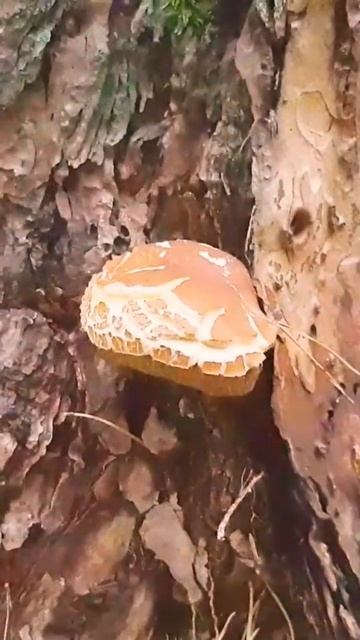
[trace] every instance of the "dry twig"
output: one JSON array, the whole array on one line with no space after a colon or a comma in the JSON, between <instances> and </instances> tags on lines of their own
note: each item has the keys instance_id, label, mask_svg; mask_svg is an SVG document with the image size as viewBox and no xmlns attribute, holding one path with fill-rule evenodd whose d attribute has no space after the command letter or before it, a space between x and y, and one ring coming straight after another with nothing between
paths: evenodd
<instances>
[{"instance_id":1,"label":"dry twig","mask_svg":"<svg viewBox=\"0 0 360 640\"><path fill-rule=\"evenodd\" d=\"M10 621L11 605L12 607L10 588L8 583L5 583L4 587L5 591L6 611L5 621L4 625L3 636L3 640L7 640L9 628Z\"/></svg>"},{"instance_id":2,"label":"dry twig","mask_svg":"<svg viewBox=\"0 0 360 640\"><path fill-rule=\"evenodd\" d=\"M254 599L254 592L252 583L250 581L249 586L249 599L248 616L246 626L241 640L254 640L258 634L259 628L255 627L257 617L259 609L260 602L260 598L255 604Z\"/></svg>"},{"instance_id":3,"label":"dry twig","mask_svg":"<svg viewBox=\"0 0 360 640\"><path fill-rule=\"evenodd\" d=\"M209 604L215 632L215 638L218 638L220 633L218 619L216 614L215 603L215 596L214 598L215 590L215 583L209 568L209 583L210 587L208 592L209 598Z\"/></svg>"},{"instance_id":4,"label":"dry twig","mask_svg":"<svg viewBox=\"0 0 360 640\"><path fill-rule=\"evenodd\" d=\"M257 483L261 480L263 476L263 472L255 476L250 472L247 479L242 483L239 495L238 497L229 508L223 517L218 527L217 532L217 540L225 540L226 536L226 529L232 516L242 501L243 501L247 494L251 492Z\"/></svg>"},{"instance_id":5,"label":"dry twig","mask_svg":"<svg viewBox=\"0 0 360 640\"><path fill-rule=\"evenodd\" d=\"M235 612L232 612L228 617L219 635L216 636L215 640L223 640L227 631L231 621L235 615Z\"/></svg>"},{"instance_id":6,"label":"dry twig","mask_svg":"<svg viewBox=\"0 0 360 640\"><path fill-rule=\"evenodd\" d=\"M295 635L294 629L289 615L287 612L285 607L278 596L263 577L261 576L266 588L270 594L280 610L284 618L288 628L289 634L289 640L296 640ZM261 562L261 558L258 553L254 537L250 533L249 540L250 546L253 554L254 560L255 569L258 575L261 575L260 570ZM241 640L247 640L246 636L245 638Z\"/></svg>"},{"instance_id":7,"label":"dry twig","mask_svg":"<svg viewBox=\"0 0 360 640\"><path fill-rule=\"evenodd\" d=\"M150 450L141 439L136 436L122 427L108 420L101 417L86 413L82 412L74 412L70 411L64 413L65 417L70 417L70 416L90 419L96 421L116 430L120 432L144 448L148 451Z\"/></svg>"}]
</instances>

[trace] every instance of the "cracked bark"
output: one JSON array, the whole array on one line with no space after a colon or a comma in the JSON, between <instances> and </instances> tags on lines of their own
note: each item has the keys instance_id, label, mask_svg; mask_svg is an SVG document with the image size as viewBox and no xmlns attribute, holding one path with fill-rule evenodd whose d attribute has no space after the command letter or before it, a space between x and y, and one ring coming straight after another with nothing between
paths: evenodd
<instances>
[{"instance_id":1,"label":"cracked bark","mask_svg":"<svg viewBox=\"0 0 360 640\"><path fill-rule=\"evenodd\" d=\"M175 41L160 24L152 25L145 3L100 0L33 2L8 0L0 9L2 40L0 44L0 243L1 247L0 376L1 615L3 627L10 612L8 638L102 638L190 637L194 613L199 637L213 637L234 611L226 638L240 638L246 622L250 581L258 598L263 593L258 620L259 638L287 637L286 623L266 584L277 593L289 613L297 638L360 638L358 520L359 437L358 378L323 350L302 338L302 343L342 384L355 403L350 404L287 336L281 337L253 394L235 401L215 402L172 385L119 371L101 359L78 329L78 302L87 281L109 255L147 240L187 237L215 244L245 260L247 230L250 218L253 277L270 316L285 318L298 340L297 331L310 333L359 367L358 220L357 100L360 9L356 0L293 0L288 2L220 3L214 29L198 40ZM251 471L264 475L228 521L225 540L217 540L217 529ZM68 410L87 411L121 425L121 434L97 422L66 417ZM126 430L143 439L144 447L126 437Z\"/></svg>"}]
</instances>

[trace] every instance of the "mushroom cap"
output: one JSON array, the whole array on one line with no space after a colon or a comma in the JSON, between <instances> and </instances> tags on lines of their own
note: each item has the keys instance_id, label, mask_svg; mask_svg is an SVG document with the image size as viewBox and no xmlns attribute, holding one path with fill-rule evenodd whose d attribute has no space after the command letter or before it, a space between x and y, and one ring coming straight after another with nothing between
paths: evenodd
<instances>
[{"instance_id":1,"label":"mushroom cap","mask_svg":"<svg viewBox=\"0 0 360 640\"><path fill-rule=\"evenodd\" d=\"M258 369L264 358L265 351L273 345L277 331L260 309L250 277L244 265L234 257L212 246L188 240L176 240L138 246L131 251L108 261L101 272L92 277L83 297L81 307L81 324L91 340L97 347L120 355L125 365L177 380L184 384L203 389L203 382L216 391L221 381L241 380L251 370Z\"/></svg>"}]
</instances>

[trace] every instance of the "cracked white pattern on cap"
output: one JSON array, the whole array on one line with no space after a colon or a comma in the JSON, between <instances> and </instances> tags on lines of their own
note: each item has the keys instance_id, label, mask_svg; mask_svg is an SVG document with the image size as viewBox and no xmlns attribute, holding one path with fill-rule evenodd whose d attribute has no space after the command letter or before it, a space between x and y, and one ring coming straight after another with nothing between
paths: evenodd
<instances>
[{"instance_id":1,"label":"cracked white pattern on cap","mask_svg":"<svg viewBox=\"0 0 360 640\"><path fill-rule=\"evenodd\" d=\"M264 352L274 344L276 330L259 308L255 292L249 275L242 263L232 256L216 248L189 240L176 240L139 246L120 257L116 257L106 263L101 273L93 276L84 295L81 306L81 324L93 343L103 349L130 356L148 356L154 361L182 369L197 367L205 374L232 378L244 376L248 370L259 366L265 357Z\"/></svg>"}]
</instances>

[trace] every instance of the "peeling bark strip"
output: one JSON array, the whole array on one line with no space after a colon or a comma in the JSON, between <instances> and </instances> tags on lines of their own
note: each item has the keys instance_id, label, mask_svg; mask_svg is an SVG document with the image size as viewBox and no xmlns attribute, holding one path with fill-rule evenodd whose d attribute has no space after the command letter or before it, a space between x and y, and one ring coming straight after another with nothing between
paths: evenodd
<instances>
[{"instance_id":1,"label":"peeling bark strip","mask_svg":"<svg viewBox=\"0 0 360 640\"><path fill-rule=\"evenodd\" d=\"M281 89L276 115L277 134L272 136L268 125L259 144L254 145L253 183L256 205L253 228L254 273L270 313L282 315L290 326L314 335L359 367L360 300L357 281L360 257L359 204L357 148L357 101L353 93L356 77L350 66L351 32L347 30L344 3L330 0L310 0L290 3L288 13L288 37L281 80ZM355 402L353 406L337 394L326 379L291 341L277 345L275 364L276 373L273 403L275 418L282 435L289 443L294 468L306 481L308 494L314 513L312 544L323 568L325 580L323 587L329 619L341 618L350 637L359 637L360 631L353 616L360 620L354 604L359 589L360 565L359 540L360 519L358 505L360 494L358 462L360 407L356 393L359 380L320 349L316 349L316 358L338 379ZM356 38L358 22L355 18L354 3L347 2L348 16ZM242 67L241 50L238 46L238 68ZM343 82L345 73L348 78L345 96Z\"/></svg>"}]
</instances>

